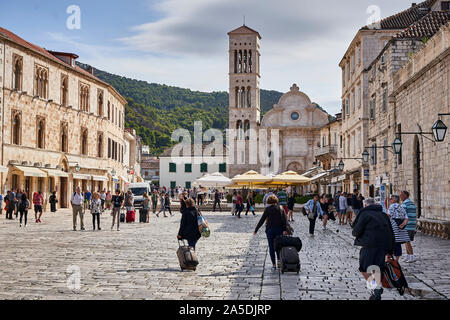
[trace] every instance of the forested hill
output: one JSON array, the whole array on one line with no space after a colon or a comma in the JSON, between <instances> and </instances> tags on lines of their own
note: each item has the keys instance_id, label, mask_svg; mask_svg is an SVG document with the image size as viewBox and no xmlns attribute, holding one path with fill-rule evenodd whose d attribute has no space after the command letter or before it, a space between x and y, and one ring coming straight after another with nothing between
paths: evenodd
<instances>
[{"instance_id":1,"label":"forested hill","mask_svg":"<svg viewBox=\"0 0 450 320\"><path fill-rule=\"evenodd\" d=\"M123 96L127 99L128 103L125 120L126 126L136 129L138 135L142 137L145 144L150 146L151 153L158 155L162 153L164 149L172 145L171 140L171 134L175 129L182 128L193 131L194 121L202 121L204 130L214 128L223 130L228 127L228 92L216 92L208 93L164 85L156 84L132 79L108 73L94 68L94 73L96 77L110 84ZM278 102L283 93L273 91L261 90L261 110L263 114L272 108ZM87 70L89 66L78 62L79 66Z\"/></svg>"}]
</instances>

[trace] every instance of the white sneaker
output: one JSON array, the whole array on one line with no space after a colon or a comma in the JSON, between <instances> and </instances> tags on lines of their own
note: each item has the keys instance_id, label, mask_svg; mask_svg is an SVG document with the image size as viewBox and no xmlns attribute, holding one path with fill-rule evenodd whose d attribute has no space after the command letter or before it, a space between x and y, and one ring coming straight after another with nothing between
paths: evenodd
<instances>
[{"instance_id":1,"label":"white sneaker","mask_svg":"<svg viewBox=\"0 0 450 320\"><path fill-rule=\"evenodd\" d=\"M413 263L418 261L414 258L410 258L407 262L406 260L407 263Z\"/></svg>"}]
</instances>

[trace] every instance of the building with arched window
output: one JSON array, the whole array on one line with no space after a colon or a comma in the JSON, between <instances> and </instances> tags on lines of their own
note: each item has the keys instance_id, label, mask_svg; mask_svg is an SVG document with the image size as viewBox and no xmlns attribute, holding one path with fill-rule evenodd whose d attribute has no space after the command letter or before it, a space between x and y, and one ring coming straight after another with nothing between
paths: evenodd
<instances>
[{"instance_id":1,"label":"building with arched window","mask_svg":"<svg viewBox=\"0 0 450 320\"><path fill-rule=\"evenodd\" d=\"M82 67L76 63L77 55L70 53L49 51L28 42L6 29L0 28L0 56L6 59L0 59L0 102L3 107L4 123L1 139L0 179L2 192L15 188L25 191L30 196L37 191L42 191L46 200L52 191L56 191L60 207L69 207L70 195L77 186L94 191L102 189L112 190L118 187L124 191L129 182L139 181L139 170L132 171L132 167L140 168L135 163L139 160L136 151L132 154L137 158L124 160L125 146L130 144L130 139L139 140L138 135L126 133L123 124L124 107L127 102L113 87L95 77L92 68ZM114 141L115 157L108 156L106 141ZM110 104L120 117L110 118ZM108 108L106 117L105 104L106 100ZM134 142L135 147L140 143Z\"/></svg>"}]
</instances>

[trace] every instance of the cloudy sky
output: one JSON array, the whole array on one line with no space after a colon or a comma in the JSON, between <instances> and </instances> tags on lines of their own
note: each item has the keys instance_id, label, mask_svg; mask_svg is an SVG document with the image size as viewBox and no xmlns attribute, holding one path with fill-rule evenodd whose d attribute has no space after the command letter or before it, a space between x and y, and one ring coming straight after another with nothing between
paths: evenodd
<instances>
[{"instance_id":1,"label":"cloudy sky","mask_svg":"<svg viewBox=\"0 0 450 320\"><path fill-rule=\"evenodd\" d=\"M228 44L227 33L243 24L244 15L248 26L260 32L262 38L261 81L263 89L286 92L296 82L303 91L332 114L339 112L340 104L341 73L338 64L358 29L379 16L386 17L411 6L411 0L324 0L320 1L292 0L135 0L119 1L93 0L67 1L16 0L3 2L0 14L0 26L10 30L29 41L51 50L73 52L80 56L79 61L91 64L100 69L131 78L203 91L228 91ZM71 19L74 11L66 12L73 4L80 8L80 29L68 29L67 20L73 25L77 20Z\"/></svg>"}]
</instances>

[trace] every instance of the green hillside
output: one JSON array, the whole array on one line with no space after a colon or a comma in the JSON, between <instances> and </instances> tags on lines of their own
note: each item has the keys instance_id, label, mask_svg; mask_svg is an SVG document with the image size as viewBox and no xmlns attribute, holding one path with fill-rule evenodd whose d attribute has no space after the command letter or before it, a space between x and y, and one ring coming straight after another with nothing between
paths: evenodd
<instances>
[{"instance_id":1,"label":"green hillside","mask_svg":"<svg viewBox=\"0 0 450 320\"><path fill-rule=\"evenodd\" d=\"M145 145L149 145L152 153L158 155L162 153L164 149L172 145L171 134L175 129L182 128L193 131L194 121L202 121L204 130L212 128L224 130L228 127L228 92L217 92L207 93L131 79L94 69L95 76L113 86L128 102L126 109L125 121L126 127L134 128L143 139ZM262 113L267 113L279 100L283 93L274 91L261 90L261 105ZM81 68L88 69L87 65L78 63Z\"/></svg>"}]
</instances>

